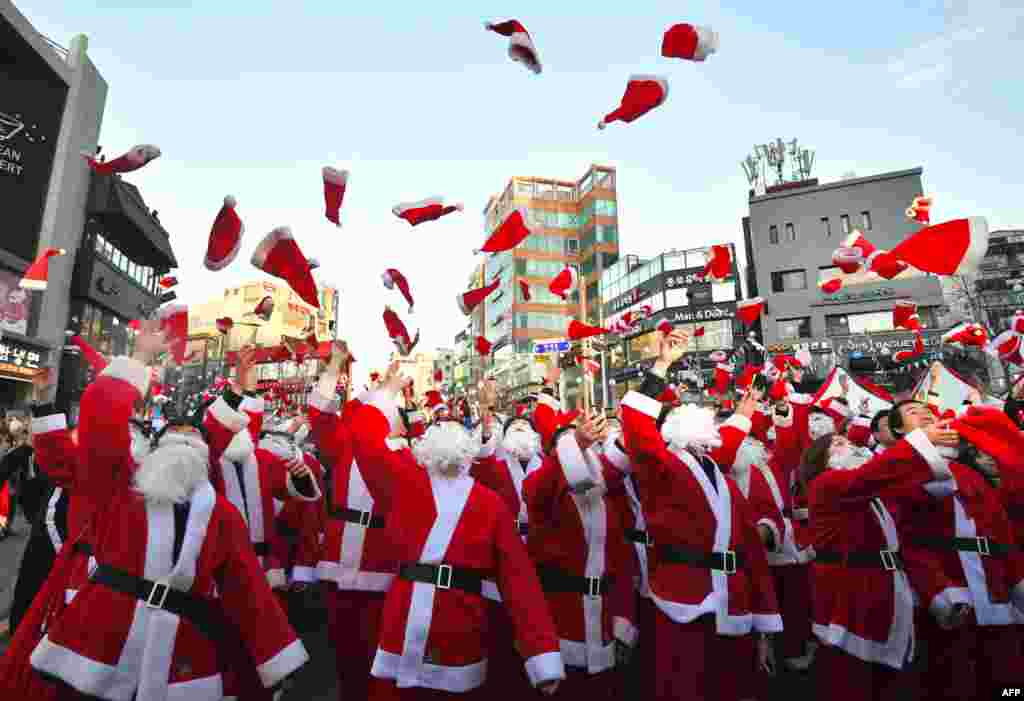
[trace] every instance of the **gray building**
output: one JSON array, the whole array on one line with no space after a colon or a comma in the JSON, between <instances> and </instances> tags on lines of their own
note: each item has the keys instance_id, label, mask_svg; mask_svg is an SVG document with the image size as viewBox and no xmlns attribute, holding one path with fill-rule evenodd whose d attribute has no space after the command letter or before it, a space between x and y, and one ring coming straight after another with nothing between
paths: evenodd
<instances>
[{"instance_id":1,"label":"gray building","mask_svg":"<svg viewBox=\"0 0 1024 701\"><path fill-rule=\"evenodd\" d=\"M759 331L770 352L788 352L803 346L816 353L816 371L827 371L834 362L869 373L886 356L913 345L912 335L893 329L891 311L895 300L908 297L917 302L926 334L926 345L935 345L944 293L938 277L910 269L891 281L863 273L844 277L842 290L826 295L818 285L841 274L832 262L833 253L854 230L860 230L877 248L890 249L919 227L904 214L913 198L924 193L921 167L822 184L817 179L771 187L762 195L749 194L749 216L742 220L748 264L747 281L750 296L761 295L767 302Z\"/></svg>"}]
</instances>

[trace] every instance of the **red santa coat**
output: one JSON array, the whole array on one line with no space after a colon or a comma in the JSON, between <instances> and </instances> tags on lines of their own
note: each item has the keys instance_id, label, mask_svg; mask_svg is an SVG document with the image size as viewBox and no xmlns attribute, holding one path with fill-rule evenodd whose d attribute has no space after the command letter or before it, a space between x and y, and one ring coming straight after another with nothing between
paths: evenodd
<instances>
[{"instance_id":1,"label":"red santa coat","mask_svg":"<svg viewBox=\"0 0 1024 701\"><path fill-rule=\"evenodd\" d=\"M633 596L633 566L620 516L611 501L603 497L587 500L571 493L570 489L602 472L604 467L593 448L582 452L572 431L561 435L554 450L545 459L541 467L527 477L523 490L529 512L532 531L527 545L531 558L538 568L554 568L572 576L612 580L609 594L597 596L572 592L544 592L559 632L564 663L596 674L615 666L615 638L630 646L636 644L638 633L635 623L635 600Z\"/></svg>"},{"instance_id":2,"label":"red santa coat","mask_svg":"<svg viewBox=\"0 0 1024 701\"><path fill-rule=\"evenodd\" d=\"M310 421L310 435L319 448L322 456L332 467L331 502L326 504L324 539L316 569L317 579L332 582L341 590L386 592L398 570L392 551L391 532L385 527L377 527L380 518L386 521L388 515L380 501L374 499L363 476L364 468L355 460L349 422L363 404L355 399L346 405L345 413L339 418L333 400L315 392L311 395L307 409ZM348 509L361 515L361 522L352 522L339 517L340 509Z\"/></svg>"},{"instance_id":3,"label":"red santa coat","mask_svg":"<svg viewBox=\"0 0 1024 701\"><path fill-rule=\"evenodd\" d=\"M924 604L943 621L957 604L964 603L972 605L977 624L987 626L1015 625L1024 622L1024 559L1010 521L1001 503L998 490L990 485L973 469L955 462L947 462L936 454L935 458L947 466L954 478L946 482L927 484L915 493L920 497L914 502L910 516L901 523L908 573ZM977 543L977 539L984 538L989 548L1008 545L1015 548L1009 555L996 556L945 548L926 546L927 541L950 541L955 538Z\"/></svg>"},{"instance_id":4,"label":"red santa coat","mask_svg":"<svg viewBox=\"0 0 1024 701\"><path fill-rule=\"evenodd\" d=\"M512 623L529 678L534 685L565 676L557 638L536 574L523 545L513 528L514 519L497 495L467 476L455 479L435 478L416 464L408 450L391 450L385 441L390 429L386 414L394 413L393 401L380 393L366 402L353 419L357 462L375 466L366 473L367 485L377 502L385 502L392 519L401 513L401 527L393 529L394 549L399 562L441 564L493 573ZM393 680L399 688L419 687L458 693L481 687L486 676L487 614L485 598L456 589L439 590L436 586L397 577L389 590L381 619L379 647L371 670L374 677Z\"/></svg>"},{"instance_id":5,"label":"red santa coat","mask_svg":"<svg viewBox=\"0 0 1024 701\"><path fill-rule=\"evenodd\" d=\"M719 471L715 472L713 485L701 465L689 454L669 451L656 426L662 403L637 392L630 392L622 401L622 417L626 447L640 480L644 510L655 545L651 550L650 587L654 603L667 617L678 623L688 623L705 614L714 614L717 634L739 636L755 631L778 632L782 630L782 622L765 556L748 503L733 480ZM661 561L658 548L664 545L676 546L705 553L741 552L747 564L733 574ZM731 466L737 450L750 427L749 419L735 415L720 428L722 446L711 454L720 456L722 465Z\"/></svg>"},{"instance_id":6,"label":"red santa coat","mask_svg":"<svg viewBox=\"0 0 1024 701\"><path fill-rule=\"evenodd\" d=\"M762 470L761 466L735 463L729 473L748 502L751 514L756 526L764 526L772 533L774 549L765 551L770 563L773 556L777 558L783 554L787 527L782 513L781 494L777 494L777 487L773 490L769 480L774 481L774 477L767 468Z\"/></svg>"},{"instance_id":7,"label":"red santa coat","mask_svg":"<svg viewBox=\"0 0 1024 701\"><path fill-rule=\"evenodd\" d=\"M649 549L653 541L648 539L647 522L645 518L631 462L628 456L614 440L609 440L605 445L601 458L606 468L604 474L608 490L607 499L611 501L620 517L623 530L633 547L636 574L634 583L637 593L644 598L650 599L649 578Z\"/></svg>"},{"instance_id":8,"label":"red santa coat","mask_svg":"<svg viewBox=\"0 0 1024 701\"><path fill-rule=\"evenodd\" d=\"M319 560L325 512L321 503L293 499L285 502L275 499L275 532L271 538L272 555L282 566L289 583L311 583L316 581L316 566ZM323 467L315 457L308 453L303 453L304 462L311 470L319 489L323 494Z\"/></svg>"},{"instance_id":9,"label":"red santa coat","mask_svg":"<svg viewBox=\"0 0 1024 701\"><path fill-rule=\"evenodd\" d=\"M933 480L948 480L951 474L921 430L915 431L855 470L829 469L811 481L808 495L814 549L818 552L861 553L902 550L894 519L882 500L899 498L913 488ZM825 644L835 646L862 660L900 669L912 656L914 640L912 591L906 573L899 569L855 567L815 560L812 569L813 610L812 632Z\"/></svg>"},{"instance_id":10,"label":"red santa coat","mask_svg":"<svg viewBox=\"0 0 1024 701\"><path fill-rule=\"evenodd\" d=\"M788 520L787 531L791 530L792 540L785 548L785 562L806 563L813 559L813 535L809 522L809 512L806 495L798 492L797 483L797 471L804 451L810 444L808 423L811 403L811 396L802 394L789 395L789 413L784 417L775 414L773 419L776 435L769 464L783 504L783 514ZM775 563L774 556L770 556L769 561Z\"/></svg>"}]
</instances>

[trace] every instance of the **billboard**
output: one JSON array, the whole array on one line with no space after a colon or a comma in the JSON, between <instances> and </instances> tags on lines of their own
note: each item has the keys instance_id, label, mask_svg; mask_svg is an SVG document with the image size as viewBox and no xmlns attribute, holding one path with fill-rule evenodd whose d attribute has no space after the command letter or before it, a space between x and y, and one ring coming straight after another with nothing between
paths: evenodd
<instances>
[{"instance_id":1,"label":"billboard","mask_svg":"<svg viewBox=\"0 0 1024 701\"><path fill-rule=\"evenodd\" d=\"M5 332L11 332L27 336L31 318L37 311L38 299L33 297L28 291L19 287L21 276L0 268L0 336Z\"/></svg>"},{"instance_id":2,"label":"billboard","mask_svg":"<svg viewBox=\"0 0 1024 701\"><path fill-rule=\"evenodd\" d=\"M3 234L0 238L0 247L25 260L31 260L35 257L46 199L68 87L64 82L6 20L0 18L0 46L15 59L0 71L0 200L3 204Z\"/></svg>"}]
</instances>

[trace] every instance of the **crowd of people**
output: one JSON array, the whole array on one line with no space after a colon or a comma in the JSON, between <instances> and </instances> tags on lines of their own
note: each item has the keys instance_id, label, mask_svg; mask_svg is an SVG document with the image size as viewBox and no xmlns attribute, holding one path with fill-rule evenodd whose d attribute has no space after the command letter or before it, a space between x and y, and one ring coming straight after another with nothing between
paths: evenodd
<instances>
[{"instance_id":1,"label":"crowd of people","mask_svg":"<svg viewBox=\"0 0 1024 701\"><path fill-rule=\"evenodd\" d=\"M482 382L475 408L432 391L418 398L396 362L358 394L350 385L352 355L339 340L300 413L275 416L257 390L254 348L240 351L233 379L189 416L168 409L158 432L143 422L152 370L166 342L157 322L142 322L133 356L110 359L82 396L79 424L71 428L52 402L52 372L36 378L30 459L54 486L40 510L20 575L12 644L0 664L3 698L143 700L273 699L310 657L291 624L305 600L290 594L323 586L340 699L530 698L768 700L771 676L782 672L813 675L817 699L974 699L1021 681L1024 609L1024 441L1020 422L1024 382L998 405L974 391L959 410L942 413L930 394L904 399L868 417L842 393L823 402L806 393L798 367L786 367L769 394L756 371L738 383L739 401L712 409L683 404L665 378L690 342L684 332L668 329L659 335L656 361L614 412L570 411L559 401L557 368L538 393L502 414L495 382Z\"/></svg>"}]
</instances>

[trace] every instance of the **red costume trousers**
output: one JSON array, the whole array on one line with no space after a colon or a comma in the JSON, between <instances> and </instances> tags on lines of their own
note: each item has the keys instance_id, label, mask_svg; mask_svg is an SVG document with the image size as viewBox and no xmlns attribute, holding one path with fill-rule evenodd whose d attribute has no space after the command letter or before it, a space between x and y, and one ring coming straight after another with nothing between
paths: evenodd
<instances>
[{"instance_id":1,"label":"red costume trousers","mask_svg":"<svg viewBox=\"0 0 1024 701\"><path fill-rule=\"evenodd\" d=\"M751 697L756 659L756 647L752 636L723 636L716 633L714 616L703 616L689 623L682 624L672 621L659 609L655 615L655 698L659 701L686 699L714 701L736 701Z\"/></svg>"},{"instance_id":2,"label":"red costume trousers","mask_svg":"<svg viewBox=\"0 0 1024 701\"><path fill-rule=\"evenodd\" d=\"M1005 686L1019 686L1024 676L1024 661L1021 657L1020 626L978 626L972 623L954 631L940 628L932 616L923 613L917 617L920 634L926 648L921 683L923 698L941 700L979 699L991 697L993 689L998 690Z\"/></svg>"},{"instance_id":3,"label":"red costume trousers","mask_svg":"<svg viewBox=\"0 0 1024 701\"><path fill-rule=\"evenodd\" d=\"M514 630L504 605L500 602L488 601L489 645L487 670L484 688L488 689L495 701L504 697L513 698L519 695L529 695L532 688L526 673L524 661L515 648Z\"/></svg>"},{"instance_id":4,"label":"red costume trousers","mask_svg":"<svg viewBox=\"0 0 1024 701\"><path fill-rule=\"evenodd\" d=\"M811 639L811 609L810 574L808 566L796 564L770 567L772 573L784 626L784 630L780 635L778 652L782 660L801 657L805 654L807 641Z\"/></svg>"},{"instance_id":5,"label":"red costume trousers","mask_svg":"<svg viewBox=\"0 0 1024 701\"><path fill-rule=\"evenodd\" d=\"M457 693L419 688L398 688L393 680L371 678L368 687L369 695L365 697L354 696L343 690L341 694L344 698L353 700L366 698L370 701L442 701L446 699L459 699L463 701L499 701L487 692L485 685L465 693Z\"/></svg>"},{"instance_id":6,"label":"red costume trousers","mask_svg":"<svg viewBox=\"0 0 1024 701\"><path fill-rule=\"evenodd\" d=\"M381 614L385 597L385 592L370 592L350 590L339 590L335 588L328 591L327 599L329 634L331 644L335 652L339 691L339 698L345 701L368 698L371 666L377 649ZM394 689L396 693L407 691Z\"/></svg>"},{"instance_id":7,"label":"red costume trousers","mask_svg":"<svg viewBox=\"0 0 1024 701\"><path fill-rule=\"evenodd\" d=\"M622 686L619 681L620 673L616 667L597 674L588 674L584 669L566 667L566 679L562 681L558 690L552 698L557 700L562 699L569 701L611 701L615 699L623 698L618 692ZM541 692L534 690L535 698L545 698Z\"/></svg>"},{"instance_id":8,"label":"red costume trousers","mask_svg":"<svg viewBox=\"0 0 1024 701\"><path fill-rule=\"evenodd\" d=\"M815 677L815 698L831 701L863 701L868 698L874 701L903 701L913 697L913 677L911 673L883 665L866 662L846 653L837 647L822 645L817 651L813 668Z\"/></svg>"}]
</instances>

